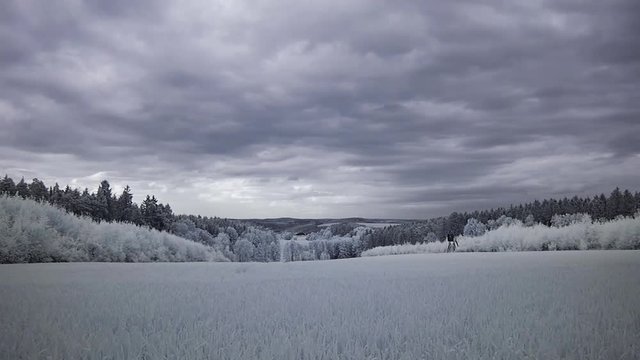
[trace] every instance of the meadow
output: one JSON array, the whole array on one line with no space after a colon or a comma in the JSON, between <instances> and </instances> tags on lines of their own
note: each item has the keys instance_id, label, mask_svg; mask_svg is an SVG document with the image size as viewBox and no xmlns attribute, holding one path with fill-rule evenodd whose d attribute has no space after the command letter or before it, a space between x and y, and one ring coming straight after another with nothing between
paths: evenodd
<instances>
[{"instance_id":1,"label":"meadow","mask_svg":"<svg viewBox=\"0 0 640 360\"><path fill-rule=\"evenodd\" d=\"M0 265L0 359L434 359L638 359L640 355L640 275L640 251L587 251L463 253L384 256L328 261L275 263L70 263Z\"/></svg>"}]
</instances>

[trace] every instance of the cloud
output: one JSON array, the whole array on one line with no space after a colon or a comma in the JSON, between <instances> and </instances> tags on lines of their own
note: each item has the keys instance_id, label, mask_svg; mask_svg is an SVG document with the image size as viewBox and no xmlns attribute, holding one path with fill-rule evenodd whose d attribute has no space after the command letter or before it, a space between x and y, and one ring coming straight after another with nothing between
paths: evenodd
<instances>
[{"instance_id":1,"label":"cloud","mask_svg":"<svg viewBox=\"0 0 640 360\"><path fill-rule=\"evenodd\" d=\"M487 206L496 206L550 196L587 195L620 186L638 190L633 170L639 166L640 106L640 52L634 42L640 30L637 1L627 0L575 2L571 0L512 3L481 1L436 2L330 1L318 3L292 1L192 1L178 3L162 1L72 1L54 4L40 1L8 1L0 17L0 169L10 174L93 187L91 175L104 174L119 187L130 183L138 199L153 192L179 212L235 217L316 216L326 217L357 216L421 218Z\"/></svg>"}]
</instances>

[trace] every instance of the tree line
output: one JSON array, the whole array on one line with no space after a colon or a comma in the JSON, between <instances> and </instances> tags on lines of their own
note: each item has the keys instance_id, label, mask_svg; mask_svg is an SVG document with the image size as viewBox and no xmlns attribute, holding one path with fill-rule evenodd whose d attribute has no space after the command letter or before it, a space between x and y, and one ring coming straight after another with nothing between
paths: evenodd
<instances>
[{"instance_id":1,"label":"tree line","mask_svg":"<svg viewBox=\"0 0 640 360\"><path fill-rule=\"evenodd\" d=\"M447 234L462 235L466 226L470 219L474 219L481 223L486 224L489 229L497 228L504 222L516 220L526 225L530 225L538 223L549 226L554 225L554 215L575 214L588 214L592 219L600 221L608 221L620 216L629 217L634 215L640 208L640 193L616 188L608 195L602 194L591 197L581 197L575 196L570 198L537 200L523 204L469 212L453 212L447 216L377 229L370 229L364 234L362 239L365 250L380 246L398 245L408 243L413 244L425 242L443 241Z\"/></svg>"},{"instance_id":2,"label":"tree line","mask_svg":"<svg viewBox=\"0 0 640 360\"><path fill-rule=\"evenodd\" d=\"M238 220L190 215L174 215L170 205L160 203L154 195L147 195L140 205L134 202L130 186L126 186L120 194L116 195L107 180L101 181L96 192L91 192L86 188L81 191L68 185L63 189L57 184L48 188L44 182L35 177L29 184L22 178L17 183L6 174L0 182L0 196L5 195L34 200L38 202L53 205L77 216L89 218L98 223L104 222L111 223L116 222L133 224L171 233L186 239L209 246L222 254L228 259L234 261L280 261L280 253L279 240L273 231L261 229Z\"/></svg>"},{"instance_id":3,"label":"tree line","mask_svg":"<svg viewBox=\"0 0 640 360\"><path fill-rule=\"evenodd\" d=\"M170 205L159 203L155 196L147 195L144 201L138 206L133 200L133 195L129 186L125 187L120 195L114 194L108 181L103 179L96 192L91 192L86 188L82 191L76 188L71 188L68 184L63 190L57 182L54 186L47 187L44 182L35 177L29 184L22 178L16 183L6 174L0 182L0 195L4 194L47 203L62 208L75 215L88 217L97 222L125 222L160 230L169 230L174 216Z\"/></svg>"}]
</instances>

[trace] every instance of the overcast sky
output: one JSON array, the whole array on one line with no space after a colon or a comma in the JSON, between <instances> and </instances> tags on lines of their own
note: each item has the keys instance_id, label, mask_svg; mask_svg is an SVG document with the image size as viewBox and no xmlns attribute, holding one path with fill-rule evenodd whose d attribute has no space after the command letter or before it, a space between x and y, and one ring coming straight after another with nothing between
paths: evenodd
<instances>
[{"instance_id":1,"label":"overcast sky","mask_svg":"<svg viewBox=\"0 0 640 360\"><path fill-rule=\"evenodd\" d=\"M4 0L0 14L0 171L10 176L93 188L106 177L118 191L128 183L139 201L148 193L172 205L174 212L241 218L264 217L347 217L427 218L459 210L483 208L544 198L609 192L617 186L640 191L640 0L459 1L291 0L266 1L212 0L192 1L48 1Z\"/></svg>"}]
</instances>

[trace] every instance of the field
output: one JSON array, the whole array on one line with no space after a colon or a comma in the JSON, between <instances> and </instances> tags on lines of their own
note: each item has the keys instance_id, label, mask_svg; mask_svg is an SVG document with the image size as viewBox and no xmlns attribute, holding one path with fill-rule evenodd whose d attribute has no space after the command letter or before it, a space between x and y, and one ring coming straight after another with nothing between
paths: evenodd
<instances>
[{"instance_id":1,"label":"field","mask_svg":"<svg viewBox=\"0 0 640 360\"><path fill-rule=\"evenodd\" d=\"M329 261L286 263L186 263L118 264L97 263L0 265L0 359L435 359L640 359L640 251L593 251L430 254L374 257Z\"/></svg>"}]
</instances>

